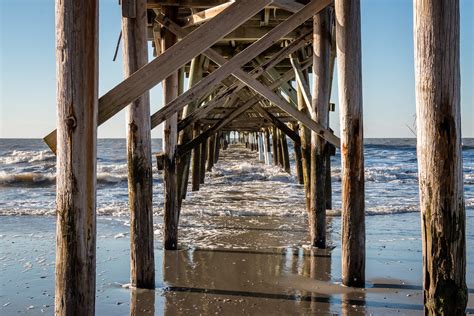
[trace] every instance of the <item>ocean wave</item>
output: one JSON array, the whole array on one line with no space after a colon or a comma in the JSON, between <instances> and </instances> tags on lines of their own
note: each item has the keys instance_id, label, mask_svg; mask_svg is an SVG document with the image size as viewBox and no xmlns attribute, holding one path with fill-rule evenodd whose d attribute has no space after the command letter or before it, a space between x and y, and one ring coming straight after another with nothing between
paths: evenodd
<instances>
[{"instance_id":1,"label":"ocean wave","mask_svg":"<svg viewBox=\"0 0 474 316\"><path fill-rule=\"evenodd\" d=\"M55 174L47 173L38 173L32 172L14 173L0 172L0 185L17 186L34 186L51 185L55 183Z\"/></svg>"},{"instance_id":2,"label":"ocean wave","mask_svg":"<svg viewBox=\"0 0 474 316\"><path fill-rule=\"evenodd\" d=\"M16 150L6 153L5 155L0 157L0 163L4 165L12 164L25 163L51 162L55 162L56 158L54 154L50 150L36 151L25 151Z\"/></svg>"}]
</instances>

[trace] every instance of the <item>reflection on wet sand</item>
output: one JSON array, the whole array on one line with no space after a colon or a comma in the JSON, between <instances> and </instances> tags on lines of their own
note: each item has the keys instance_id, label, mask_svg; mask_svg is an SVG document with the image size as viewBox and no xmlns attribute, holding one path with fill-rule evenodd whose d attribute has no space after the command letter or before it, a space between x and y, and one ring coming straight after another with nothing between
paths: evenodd
<instances>
[{"instance_id":1,"label":"reflection on wet sand","mask_svg":"<svg viewBox=\"0 0 474 316\"><path fill-rule=\"evenodd\" d=\"M130 293L130 316L151 315L155 315L155 291L153 290L141 289L131 288Z\"/></svg>"}]
</instances>

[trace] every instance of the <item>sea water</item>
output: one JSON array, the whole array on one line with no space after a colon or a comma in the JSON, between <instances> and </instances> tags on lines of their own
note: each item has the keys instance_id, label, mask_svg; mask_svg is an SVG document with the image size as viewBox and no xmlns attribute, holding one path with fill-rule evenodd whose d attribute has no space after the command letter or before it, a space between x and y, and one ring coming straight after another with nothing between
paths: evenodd
<instances>
[{"instance_id":1,"label":"sea water","mask_svg":"<svg viewBox=\"0 0 474 316\"><path fill-rule=\"evenodd\" d=\"M207 173L206 184L202 185L198 194L189 193L183 205L183 214L190 216L205 214L209 215L258 216L264 215L281 216L305 216L304 188L296 182L294 161L292 157L292 175L287 174L277 167L265 165L257 160L255 155L241 147L230 147L231 153L220 160L211 173ZM0 139L0 215L55 215L55 184L56 162L55 156L40 139ZM365 161L366 203L366 215L379 215L419 211L416 148L416 141L412 139L366 139L364 150ZM97 212L99 216L110 216L120 218L128 216L126 143L124 139L99 139L97 151ZM464 139L462 152L465 202L468 212L474 208L474 139ZM338 151L332 160L333 209L329 215L337 215L341 207L340 196L341 192L340 157ZM154 161L153 168L154 215L159 217L162 213L163 203L163 174L157 170ZM152 152L161 151L161 139L152 139ZM293 156L291 145L289 154Z\"/></svg>"}]
</instances>

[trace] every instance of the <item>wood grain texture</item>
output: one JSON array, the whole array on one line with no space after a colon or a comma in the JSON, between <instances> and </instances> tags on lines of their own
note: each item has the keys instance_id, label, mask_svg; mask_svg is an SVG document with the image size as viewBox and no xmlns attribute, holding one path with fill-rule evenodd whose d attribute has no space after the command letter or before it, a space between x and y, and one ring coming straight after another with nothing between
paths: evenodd
<instances>
[{"instance_id":1,"label":"wood grain texture","mask_svg":"<svg viewBox=\"0 0 474 316\"><path fill-rule=\"evenodd\" d=\"M327 130L329 126L329 114L330 88L331 83L330 72L331 36L332 8L326 8L313 17L313 73L312 118ZM311 158L310 205L310 239L312 246L320 248L326 248L326 192L325 188L326 182L326 141L313 132L311 134Z\"/></svg>"},{"instance_id":2,"label":"wood grain texture","mask_svg":"<svg viewBox=\"0 0 474 316\"><path fill-rule=\"evenodd\" d=\"M341 144L342 212L342 248L341 252L342 262L342 281L344 285L349 286L363 287L365 283L365 209L363 135L362 86L361 63L360 4L360 0L335 0L337 56L338 68L338 84L340 112Z\"/></svg>"},{"instance_id":3,"label":"wood grain texture","mask_svg":"<svg viewBox=\"0 0 474 316\"><path fill-rule=\"evenodd\" d=\"M99 100L98 124L100 125L112 117L130 103L147 91L162 81L174 72L183 66L193 58L201 53L227 34L234 30L250 18L256 14L267 5L271 3L271 0L242 0L233 3L217 16L201 26L185 38L180 41L172 48L163 53L145 66L141 68L102 96ZM55 152L56 144L55 130L44 139L50 148Z\"/></svg>"},{"instance_id":4,"label":"wood grain texture","mask_svg":"<svg viewBox=\"0 0 474 316\"><path fill-rule=\"evenodd\" d=\"M155 287L154 240L153 220L152 191L153 180L152 175L151 138L150 130L150 102L149 93L146 92L127 107L126 115L127 133L128 181L128 188L130 211L130 268L131 286L139 288L147 288L151 289ZM122 17L123 50L123 61L125 78L129 76L148 62L147 24L146 0L133 0L134 6L133 10L136 14L134 18Z\"/></svg>"},{"instance_id":5,"label":"wood grain texture","mask_svg":"<svg viewBox=\"0 0 474 316\"><path fill-rule=\"evenodd\" d=\"M464 315L468 297L466 282L465 206L464 202L461 139L460 82L460 15L459 1L414 0L415 72L417 120L417 149L422 229L423 261L423 283L425 310L425 315Z\"/></svg>"},{"instance_id":6,"label":"wood grain texture","mask_svg":"<svg viewBox=\"0 0 474 316\"><path fill-rule=\"evenodd\" d=\"M163 245L166 250L176 250L178 246L178 228L180 197L180 193L178 185L177 166L178 163L176 154L178 137L177 130L177 125L178 113L176 112L165 121L163 134L164 138L163 145L163 149L165 154L164 159L163 181L164 185L164 235L163 233L164 240ZM178 87L179 83L178 72L177 70L163 81L163 100L166 104L178 96ZM163 54L176 43L177 37L167 30L163 30L161 46L163 50ZM172 19L176 19L178 9L175 7L164 7L162 12Z\"/></svg>"},{"instance_id":7,"label":"wood grain texture","mask_svg":"<svg viewBox=\"0 0 474 316\"><path fill-rule=\"evenodd\" d=\"M55 292L55 315L95 315L96 266L96 153L97 131L98 86L98 0L86 0L79 2L71 0L56 1L56 68L57 88L56 92L57 104L57 142L56 211L56 249Z\"/></svg>"}]
</instances>

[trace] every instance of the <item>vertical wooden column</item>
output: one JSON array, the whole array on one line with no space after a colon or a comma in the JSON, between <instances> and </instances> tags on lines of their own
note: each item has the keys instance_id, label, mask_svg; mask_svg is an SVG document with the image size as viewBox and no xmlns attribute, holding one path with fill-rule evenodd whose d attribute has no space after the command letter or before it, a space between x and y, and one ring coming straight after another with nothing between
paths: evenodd
<instances>
[{"instance_id":1,"label":"vertical wooden column","mask_svg":"<svg viewBox=\"0 0 474 316\"><path fill-rule=\"evenodd\" d=\"M291 168L289 158L289 153L287 141L286 134L281 131L278 133L280 134L280 138L282 153L282 164L284 169L287 173L291 174Z\"/></svg>"},{"instance_id":2,"label":"vertical wooden column","mask_svg":"<svg viewBox=\"0 0 474 316\"><path fill-rule=\"evenodd\" d=\"M263 138L263 134L262 132L258 132L258 142L259 156L259 160L265 162L265 150Z\"/></svg>"},{"instance_id":3,"label":"vertical wooden column","mask_svg":"<svg viewBox=\"0 0 474 316\"><path fill-rule=\"evenodd\" d=\"M295 142L293 144L294 148L295 166L298 182L300 184L304 184L303 169L302 164L302 160L301 145ZM297 123L293 123L292 126L292 130L296 132L297 133L299 132L299 128Z\"/></svg>"},{"instance_id":4,"label":"vertical wooden column","mask_svg":"<svg viewBox=\"0 0 474 316\"><path fill-rule=\"evenodd\" d=\"M207 153L207 148L208 140L201 142L201 150L200 173L200 184L204 184L205 178L206 167Z\"/></svg>"},{"instance_id":5,"label":"vertical wooden column","mask_svg":"<svg viewBox=\"0 0 474 316\"><path fill-rule=\"evenodd\" d=\"M333 145L326 142L326 154L325 161L326 159L325 168L326 173L325 180L325 194L326 210L331 209L332 209L332 188L331 167L331 159L332 153L335 148L335 147L331 146Z\"/></svg>"},{"instance_id":6,"label":"vertical wooden column","mask_svg":"<svg viewBox=\"0 0 474 316\"><path fill-rule=\"evenodd\" d=\"M212 168L214 164L215 152L215 135L213 135L208 138L207 152L208 150L207 157L207 162L206 171L212 171Z\"/></svg>"},{"instance_id":7,"label":"vertical wooden column","mask_svg":"<svg viewBox=\"0 0 474 316\"><path fill-rule=\"evenodd\" d=\"M55 310L55 315L95 315L96 263L96 157L98 93L98 0L86 0L79 2L72 0L56 1L56 65L57 87L56 93L57 103L57 162L56 211L57 215L56 230Z\"/></svg>"},{"instance_id":8,"label":"vertical wooden column","mask_svg":"<svg viewBox=\"0 0 474 316\"><path fill-rule=\"evenodd\" d=\"M277 129L278 128L274 127L272 129L272 153L273 165L277 166L278 164L278 144Z\"/></svg>"},{"instance_id":9,"label":"vertical wooden column","mask_svg":"<svg viewBox=\"0 0 474 316\"><path fill-rule=\"evenodd\" d=\"M339 100L340 108L342 184L342 249L341 253L342 261L342 280L344 285L351 286L363 287L365 282L365 216L364 209L365 205L364 182L363 128L362 107L361 43L360 22L360 0L335 0L337 48Z\"/></svg>"},{"instance_id":10,"label":"vertical wooden column","mask_svg":"<svg viewBox=\"0 0 474 316\"><path fill-rule=\"evenodd\" d=\"M164 134L164 150L165 154L164 165L164 218L164 247L168 250L173 250L177 249L178 241L178 229L179 203L180 192L178 187L177 164L176 150L177 144L177 120L178 114L174 113L170 118L165 121ZM164 104L169 103L178 96L178 72L175 72L163 81L163 94ZM162 44L161 46L163 51L172 46L178 40L174 34L163 28L162 31ZM162 6L163 14L172 20L175 20L177 15L177 7Z\"/></svg>"},{"instance_id":11,"label":"vertical wooden column","mask_svg":"<svg viewBox=\"0 0 474 316\"><path fill-rule=\"evenodd\" d=\"M265 155L266 163L267 165L271 165L271 160L272 160L271 156L270 147L271 147L270 142L270 133L269 129L265 129L264 136L265 134L265 146L266 144Z\"/></svg>"},{"instance_id":12,"label":"vertical wooden column","mask_svg":"<svg viewBox=\"0 0 474 316\"><path fill-rule=\"evenodd\" d=\"M309 215L310 207L310 196L311 162L311 130L302 124L299 124L300 130L301 147L302 157L302 167L304 184L306 203L306 209ZM297 98L298 108L300 111L309 115L308 111L301 88L297 83ZM306 79L306 82L309 82L308 73L305 69L303 72L303 74Z\"/></svg>"},{"instance_id":13,"label":"vertical wooden column","mask_svg":"<svg viewBox=\"0 0 474 316\"><path fill-rule=\"evenodd\" d=\"M276 129L277 145L278 161L278 165L282 168L284 168L283 148L283 147L281 135L281 131L278 129Z\"/></svg>"},{"instance_id":14,"label":"vertical wooden column","mask_svg":"<svg viewBox=\"0 0 474 316\"><path fill-rule=\"evenodd\" d=\"M460 85L460 9L458 0L448 1L414 0L415 71L417 120L417 149L422 227L424 291L425 315L464 315L468 297L466 282L465 204L463 194L463 182L461 136Z\"/></svg>"},{"instance_id":15,"label":"vertical wooden column","mask_svg":"<svg viewBox=\"0 0 474 316\"><path fill-rule=\"evenodd\" d=\"M322 126L328 129L329 119L330 79L331 30L331 22L332 8L327 7L313 17L313 71L312 118ZM315 247L322 248L326 248L326 201L325 197L326 171L326 141L313 131L311 134L311 164L310 187L310 210L309 215L311 244Z\"/></svg>"},{"instance_id":16,"label":"vertical wooden column","mask_svg":"<svg viewBox=\"0 0 474 316\"><path fill-rule=\"evenodd\" d=\"M194 148L193 152L192 161L192 191L198 191L200 186L200 169L201 153L201 149L202 147L203 146L199 145ZM198 124L194 124L193 134L193 138L197 137L199 134L199 128Z\"/></svg>"},{"instance_id":17,"label":"vertical wooden column","mask_svg":"<svg viewBox=\"0 0 474 316\"><path fill-rule=\"evenodd\" d=\"M191 159L191 153L186 153L180 160L178 171L178 180L179 186L181 193L181 198L184 199L186 195L187 188L189 176L190 163ZM205 59L202 55L198 55L200 56L195 57L191 62L189 74L189 80L188 84L189 88L193 87L194 85L202 79L203 73L203 64ZM193 126L188 126L183 130L179 136L179 144L185 144L191 140L195 131ZM182 117L185 118L197 108L199 102L192 102L183 109ZM201 150L198 145L197 150ZM196 151L196 148L192 151Z\"/></svg>"},{"instance_id":18,"label":"vertical wooden column","mask_svg":"<svg viewBox=\"0 0 474 316\"><path fill-rule=\"evenodd\" d=\"M130 213L130 266L131 286L141 288L155 288L153 215L152 202L152 187L153 183L152 172L150 117L150 104L149 93L147 92L129 105L126 112L127 134L128 182ZM135 9L135 17L122 17L123 61L125 78L129 76L148 62L147 21L146 0L135 0L133 4Z\"/></svg>"}]
</instances>

